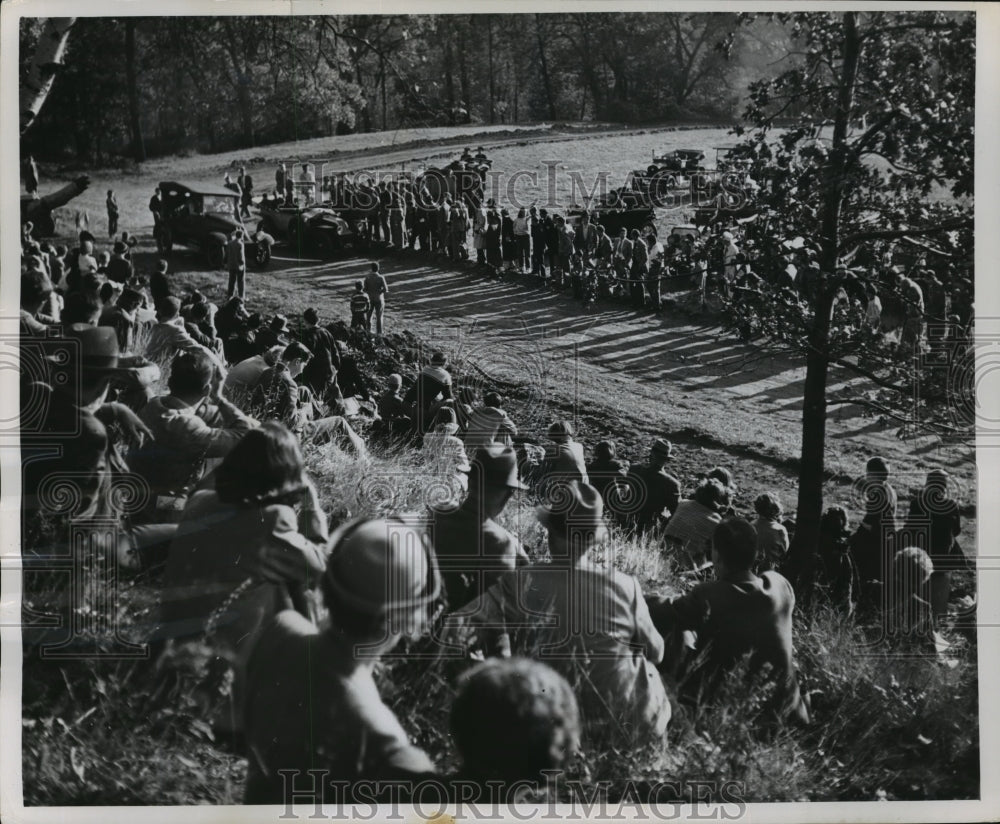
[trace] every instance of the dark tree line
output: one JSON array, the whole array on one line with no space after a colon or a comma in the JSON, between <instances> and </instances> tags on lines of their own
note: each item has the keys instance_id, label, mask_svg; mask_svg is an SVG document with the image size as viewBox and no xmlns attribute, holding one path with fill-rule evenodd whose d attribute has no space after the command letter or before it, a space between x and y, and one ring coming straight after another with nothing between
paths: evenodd
<instances>
[{"instance_id":1,"label":"dark tree line","mask_svg":"<svg viewBox=\"0 0 1000 824\"><path fill-rule=\"evenodd\" d=\"M600 120L634 123L729 117L739 111L742 90L787 44L780 26L737 27L734 14L573 13L407 16L80 18L75 21L49 100L24 138L36 157L72 159L81 164L100 164L125 155L136 159L183 151L219 151L299 138L416 126L511 123L550 120ZM21 31L22 84L26 82L45 20L24 19ZM729 60L717 46L733 30Z\"/></svg>"}]
</instances>

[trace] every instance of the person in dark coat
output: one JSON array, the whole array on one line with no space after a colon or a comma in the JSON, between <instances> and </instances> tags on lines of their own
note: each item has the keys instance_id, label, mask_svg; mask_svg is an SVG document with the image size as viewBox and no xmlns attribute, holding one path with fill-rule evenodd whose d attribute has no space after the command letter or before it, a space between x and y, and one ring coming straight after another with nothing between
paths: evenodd
<instances>
[{"instance_id":1,"label":"person in dark coat","mask_svg":"<svg viewBox=\"0 0 1000 824\"><path fill-rule=\"evenodd\" d=\"M303 314L305 325L299 336L300 341L312 354L298 382L310 386L317 398L325 398L331 385L334 384L341 358L339 350L331 333L320 325L317 309L310 307L305 310Z\"/></svg>"},{"instance_id":2,"label":"person in dark coat","mask_svg":"<svg viewBox=\"0 0 1000 824\"><path fill-rule=\"evenodd\" d=\"M861 484L860 490L865 504L865 514L851 541L851 551L863 587L870 582L883 583L894 552L898 496L888 480L890 473L888 463L880 457L873 457L866 464L866 475Z\"/></svg>"},{"instance_id":3,"label":"person in dark coat","mask_svg":"<svg viewBox=\"0 0 1000 824\"><path fill-rule=\"evenodd\" d=\"M756 559L757 536L752 525L743 518L729 517L716 527L712 541L712 557L717 580L700 584L687 594L671 600L653 596L647 598L653 624L666 639L674 639L676 647L683 632L693 632L696 637L691 663L681 675L680 700L690 704L711 702L729 674L748 656L751 676L761 675L776 682L778 689L769 707L771 717L803 724L809 724L809 712L799 689L793 658L792 615L795 605L795 595L790 583L776 571L767 571L759 577L752 572Z\"/></svg>"},{"instance_id":4,"label":"person in dark coat","mask_svg":"<svg viewBox=\"0 0 1000 824\"><path fill-rule=\"evenodd\" d=\"M478 597L504 573L528 562L528 557L517 537L496 523L494 519L501 513L515 492L528 489L519 477L516 452L511 448L494 445L479 449L472 458L468 496L459 506L448 505L430 510L434 548L440 566L449 608L453 612Z\"/></svg>"},{"instance_id":5,"label":"person in dark coat","mask_svg":"<svg viewBox=\"0 0 1000 824\"><path fill-rule=\"evenodd\" d=\"M672 455L672 443L662 438L654 440L647 463L630 468L627 478L628 492L628 507L619 512L619 517L631 523L639 534L665 524L669 515L676 511L681 495L680 482L666 471L666 466Z\"/></svg>"}]
</instances>

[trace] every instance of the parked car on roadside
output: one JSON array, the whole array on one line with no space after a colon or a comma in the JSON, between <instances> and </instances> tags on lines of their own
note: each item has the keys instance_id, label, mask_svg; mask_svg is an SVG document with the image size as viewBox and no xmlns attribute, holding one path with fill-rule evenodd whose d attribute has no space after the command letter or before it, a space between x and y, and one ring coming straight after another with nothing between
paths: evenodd
<instances>
[{"instance_id":1,"label":"parked car on roadside","mask_svg":"<svg viewBox=\"0 0 1000 824\"><path fill-rule=\"evenodd\" d=\"M363 249L367 233L363 228L364 217L352 210L334 208L328 203L309 205L287 205L276 199L264 199L259 206L261 218L259 228L297 250L307 250L318 254L322 257L331 257L347 249Z\"/></svg>"},{"instance_id":2,"label":"parked car on roadside","mask_svg":"<svg viewBox=\"0 0 1000 824\"><path fill-rule=\"evenodd\" d=\"M184 181L167 181L158 183L163 202L160 222L153 231L159 254L164 257L170 255L175 246L185 246L197 249L204 254L208 265L214 269L223 268L226 262L226 246L236 228L247 229L237 217L237 193L222 186ZM254 235L248 232L247 258L259 265L265 265L270 259L270 239L265 235Z\"/></svg>"}]
</instances>

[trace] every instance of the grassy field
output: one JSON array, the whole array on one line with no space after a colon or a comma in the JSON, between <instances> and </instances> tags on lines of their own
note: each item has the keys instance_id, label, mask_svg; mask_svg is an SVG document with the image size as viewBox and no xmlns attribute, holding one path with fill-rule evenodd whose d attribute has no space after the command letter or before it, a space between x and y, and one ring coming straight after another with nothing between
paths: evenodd
<instances>
[{"instance_id":1,"label":"grassy field","mask_svg":"<svg viewBox=\"0 0 1000 824\"><path fill-rule=\"evenodd\" d=\"M539 437L553 417L572 418L587 446L611 437L629 459L642 460L651 438L666 434L677 446L672 469L689 489L699 473L719 464L734 467L741 492L735 506L746 512L758 491L777 490L789 508L795 500L802 365L735 344L710 321L672 314L659 321L621 306L585 316L568 299L516 282L490 282L421 257L382 258L390 285L388 317L392 346L364 352L365 362L379 380L392 371L414 374L413 356L432 347L448 351L464 384L500 388L523 431ZM804 689L812 696L814 727L764 740L754 733L746 700L700 718L678 710L664 751L634 753L587 750L578 769L595 780L712 779L742 781L747 800L856 800L978 797L978 703L974 641L956 634L948 663L900 660L866 643L864 631L820 606L797 616L796 647ZM238 803L245 764L237 748L214 737L196 688L203 677L200 661L174 661L166 669L140 663L41 665L27 650L25 663L24 726L25 801L34 804ZM607 171L612 187L632 168L646 166L651 150L728 143L724 129L690 132L651 131L626 135L502 134L490 147L495 169L537 171L539 183L521 180L518 197L547 197L546 169L557 162L555 199L568 204L573 186L567 172ZM972 448L926 438L903 441L855 408L841 407L830 419L828 499L859 507L852 485L868 454L884 454L898 470L894 480L903 500L932 464L947 465L963 503L975 502L975 466ZM139 267L152 268L154 257L147 203L155 182L170 176L216 181L235 162L247 160L258 183L269 182L275 158L322 154L334 146L330 141L307 147L291 145L259 149L259 160L235 154L161 161L136 170L95 172L91 189L72 206L91 213L92 228L102 225L105 189L117 190L124 228L140 236ZM432 480L416 455L377 455L364 466L313 450L307 458L331 517L421 507ZM310 261L279 248L270 268L247 279L251 307L296 318L311 304L328 320L344 318L350 283L368 268L365 260ZM388 662L380 676L385 695L412 735L445 767L455 761L445 725L457 663L420 664ZM456 152L435 142L464 135L421 132L391 141L387 135L357 136L342 144L344 168L423 163ZM607 560L638 576L646 591L678 592L685 586L655 548L614 536ZM170 263L178 288L198 287L214 300L223 296L224 273L206 271L193 253L178 252ZM535 552L543 533L532 518L532 501L523 496L502 517ZM130 582L120 608L126 626L147 616L152 592L148 581ZM976 546L975 509L968 507L962 546ZM974 593L974 581L962 578L959 591ZM71 233L73 210L60 223Z\"/></svg>"}]
</instances>

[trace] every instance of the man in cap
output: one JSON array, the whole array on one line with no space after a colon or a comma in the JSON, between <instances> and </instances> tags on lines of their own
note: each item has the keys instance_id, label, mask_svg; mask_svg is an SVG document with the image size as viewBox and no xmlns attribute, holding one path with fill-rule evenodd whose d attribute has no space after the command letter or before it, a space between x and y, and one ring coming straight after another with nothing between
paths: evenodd
<instances>
[{"instance_id":1,"label":"man in cap","mask_svg":"<svg viewBox=\"0 0 1000 824\"><path fill-rule=\"evenodd\" d=\"M557 496L537 509L538 522L547 530L550 563L536 563L504 575L480 597L461 611L477 626L487 653L501 656L526 655L548 663L574 683L589 735L626 747L663 737L672 712L662 679L654 666L663 660L665 642L654 626L637 579L591 560L588 552L608 540L601 494L593 487L576 480L563 484Z\"/></svg>"},{"instance_id":2,"label":"man in cap","mask_svg":"<svg viewBox=\"0 0 1000 824\"><path fill-rule=\"evenodd\" d=\"M503 510L516 491L528 488L519 478L517 458L513 448L494 445L480 448L473 457L469 478L469 494L460 505L430 509L432 540L441 569L450 610L461 607L478 596L505 572L527 562L528 558L518 539L494 521Z\"/></svg>"},{"instance_id":3,"label":"man in cap","mask_svg":"<svg viewBox=\"0 0 1000 824\"><path fill-rule=\"evenodd\" d=\"M666 465L672 455L672 444L664 438L657 438L653 443L647 463L630 468L626 481L629 493L628 510L631 516L630 520L640 534L664 524L669 515L675 511L680 500L681 490L679 481L666 471Z\"/></svg>"},{"instance_id":4,"label":"man in cap","mask_svg":"<svg viewBox=\"0 0 1000 824\"><path fill-rule=\"evenodd\" d=\"M286 345L290 342L289 333L289 324L287 318L281 314L277 314L272 317L267 326L262 328L257 332L255 340L256 346L266 349L276 345Z\"/></svg>"},{"instance_id":5,"label":"man in cap","mask_svg":"<svg viewBox=\"0 0 1000 824\"><path fill-rule=\"evenodd\" d=\"M407 635L416 635L428 621L430 606L439 596L440 579L426 535L401 519L348 521L330 537L328 563L320 588L332 620L321 630L296 610L281 611L263 631L248 663L244 716L248 758L245 804L300 804L314 769L316 799L354 800L352 788L360 781L417 781L434 773L434 766L423 751L415 747L390 709L382 702L373 674L374 666Z\"/></svg>"},{"instance_id":6,"label":"man in cap","mask_svg":"<svg viewBox=\"0 0 1000 824\"><path fill-rule=\"evenodd\" d=\"M303 313L304 327L299 335L299 340L314 354L302 374L301 381L310 387L316 396L326 400L328 391L333 387L337 387L336 378L341 359L339 350L333 337L329 330L319 325L319 317L316 308L309 307ZM337 388L336 395L342 400L341 392Z\"/></svg>"}]
</instances>

